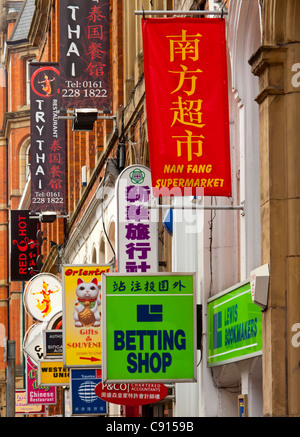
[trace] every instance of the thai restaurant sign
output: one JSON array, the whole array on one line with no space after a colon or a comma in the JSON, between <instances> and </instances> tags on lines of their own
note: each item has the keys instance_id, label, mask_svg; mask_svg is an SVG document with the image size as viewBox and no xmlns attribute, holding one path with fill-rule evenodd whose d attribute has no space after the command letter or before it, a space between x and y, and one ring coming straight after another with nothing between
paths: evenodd
<instances>
[{"instance_id":1,"label":"thai restaurant sign","mask_svg":"<svg viewBox=\"0 0 300 437\"><path fill-rule=\"evenodd\" d=\"M65 212L65 121L58 119L59 72L57 63L30 63L31 90L31 145L30 149L31 161L31 211L46 211Z\"/></svg>"},{"instance_id":2,"label":"thai restaurant sign","mask_svg":"<svg viewBox=\"0 0 300 437\"><path fill-rule=\"evenodd\" d=\"M210 18L142 18L145 84L149 147L152 180L155 195L169 196L171 191L172 195L197 195L197 188L204 188L204 196L231 196L231 181L227 73L225 29L225 20Z\"/></svg>"},{"instance_id":3,"label":"thai restaurant sign","mask_svg":"<svg viewBox=\"0 0 300 437\"><path fill-rule=\"evenodd\" d=\"M120 174L116 184L117 216L117 268L118 272L131 273L137 273L158 272L158 223L155 217L156 213L147 208L151 204L152 194L152 189L151 174L149 168L141 165L134 165L128 167Z\"/></svg>"},{"instance_id":4,"label":"thai restaurant sign","mask_svg":"<svg viewBox=\"0 0 300 437\"><path fill-rule=\"evenodd\" d=\"M102 323L101 316L101 274L110 272L111 265L65 265L62 270L63 288L63 359L65 367L84 367L88 368L101 366L102 362L102 340L101 327Z\"/></svg>"},{"instance_id":5,"label":"thai restaurant sign","mask_svg":"<svg viewBox=\"0 0 300 437\"><path fill-rule=\"evenodd\" d=\"M59 5L60 29L59 27L60 43L59 49L60 59L60 108L95 108L99 109L110 108L110 30L110 16L109 12L110 4L109 0L86 0L82 1L66 0L60 0Z\"/></svg>"},{"instance_id":6,"label":"thai restaurant sign","mask_svg":"<svg viewBox=\"0 0 300 437\"><path fill-rule=\"evenodd\" d=\"M29 210L11 210L11 281L29 281L35 274L34 270L36 269L36 259L40 252L39 246L36 238L37 232L40 228L40 221L29 218Z\"/></svg>"}]
</instances>

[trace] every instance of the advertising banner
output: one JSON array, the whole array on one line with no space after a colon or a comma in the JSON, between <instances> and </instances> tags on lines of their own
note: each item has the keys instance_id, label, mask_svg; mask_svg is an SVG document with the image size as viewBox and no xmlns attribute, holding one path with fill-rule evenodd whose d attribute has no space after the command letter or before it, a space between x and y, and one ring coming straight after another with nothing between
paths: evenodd
<instances>
[{"instance_id":1,"label":"advertising banner","mask_svg":"<svg viewBox=\"0 0 300 437\"><path fill-rule=\"evenodd\" d=\"M38 386L54 386L69 385L70 379L69 369L65 368L62 361L50 360L40 360L38 364Z\"/></svg>"},{"instance_id":2,"label":"advertising banner","mask_svg":"<svg viewBox=\"0 0 300 437\"><path fill-rule=\"evenodd\" d=\"M24 389L17 389L15 393L15 414L18 415L42 414L45 414L45 406L43 405L27 404L27 399L26 390Z\"/></svg>"},{"instance_id":3,"label":"advertising banner","mask_svg":"<svg viewBox=\"0 0 300 437\"><path fill-rule=\"evenodd\" d=\"M65 367L101 367L102 361L101 308L102 294L101 285L102 287L101 275L106 272L110 272L111 265L66 265L62 267L63 289L63 358Z\"/></svg>"},{"instance_id":4,"label":"advertising banner","mask_svg":"<svg viewBox=\"0 0 300 437\"><path fill-rule=\"evenodd\" d=\"M95 392L96 387L101 383L101 370L99 371L95 369L71 369L70 387L71 389L71 414L74 416L85 415L98 415L107 414L107 406L106 401L99 398Z\"/></svg>"},{"instance_id":5,"label":"advertising banner","mask_svg":"<svg viewBox=\"0 0 300 437\"><path fill-rule=\"evenodd\" d=\"M146 167L139 165L134 165L126 168L119 176L116 185L117 215L116 231L117 239L117 258L118 272L131 273L137 273L158 272L158 220L155 220L154 213L147 207L151 204L152 194L152 186L150 170Z\"/></svg>"},{"instance_id":6,"label":"advertising banner","mask_svg":"<svg viewBox=\"0 0 300 437\"><path fill-rule=\"evenodd\" d=\"M196 331L195 274L191 273L153 274L133 275L119 274L104 274L102 279L103 341L103 358L102 375L104 383L163 382L196 382Z\"/></svg>"},{"instance_id":7,"label":"advertising banner","mask_svg":"<svg viewBox=\"0 0 300 437\"><path fill-rule=\"evenodd\" d=\"M142 19L145 86L151 174L154 190L154 195L169 196L171 191L173 196L197 195L197 188L204 188L204 196L231 196L231 177L230 154L226 50L225 29L225 20L217 18L152 18Z\"/></svg>"},{"instance_id":8,"label":"advertising banner","mask_svg":"<svg viewBox=\"0 0 300 437\"><path fill-rule=\"evenodd\" d=\"M10 261L11 271L11 281L28 281L37 273L34 271L36 268L36 259L40 252L40 248L36 239L37 231L40 230L40 224L39 220L31 219L29 217L29 210L11 210L11 254Z\"/></svg>"},{"instance_id":9,"label":"advertising banner","mask_svg":"<svg viewBox=\"0 0 300 437\"><path fill-rule=\"evenodd\" d=\"M50 273L40 273L30 280L26 285L24 293L24 304L26 312L35 320L42 321L46 320L48 316L50 317L57 310L62 308L62 287L59 278Z\"/></svg>"},{"instance_id":10,"label":"advertising banner","mask_svg":"<svg viewBox=\"0 0 300 437\"><path fill-rule=\"evenodd\" d=\"M252 302L250 281L246 281L219 294L208 300L208 366L214 366L249 358L262 354L262 315L261 308Z\"/></svg>"},{"instance_id":11,"label":"advertising banner","mask_svg":"<svg viewBox=\"0 0 300 437\"><path fill-rule=\"evenodd\" d=\"M60 108L92 108L101 109L106 108L110 109L111 90L110 77L110 0L87 0L76 2L69 0L59 0L59 33L60 81Z\"/></svg>"},{"instance_id":12,"label":"advertising banner","mask_svg":"<svg viewBox=\"0 0 300 437\"><path fill-rule=\"evenodd\" d=\"M30 163L31 167L31 211L42 211L65 212L65 121L58 118L59 76L58 63L30 63L31 91L31 103L30 107L31 115L31 142L30 153L31 159Z\"/></svg>"},{"instance_id":13,"label":"advertising banner","mask_svg":"<svg viewBox=\"0 0 300 437\"><path fill-rule=\"evenodd\" d=\"M111 403L131 406L146 405L160 401L168 395L168 388L164 384L158 383L148 383L128 384L124 383L120 384L106 384L101 382L96 386L95 391L96 395L105 400Z\"/></svg>"},{"instance_id":14,"label":"advertising banner","mask_svg":"<svg viewBox=\"0 0 300 437\"><path fill-rule=\"evenodd\" d=\"M27 404L32 404L36 405L45 404L50 405L56 404L56 387L52 386L48 386L40 387L38 383L38 369L36 365L32 363L32 362L27 356L26 361L26 386Z\"/></svg>"}]
</instances>

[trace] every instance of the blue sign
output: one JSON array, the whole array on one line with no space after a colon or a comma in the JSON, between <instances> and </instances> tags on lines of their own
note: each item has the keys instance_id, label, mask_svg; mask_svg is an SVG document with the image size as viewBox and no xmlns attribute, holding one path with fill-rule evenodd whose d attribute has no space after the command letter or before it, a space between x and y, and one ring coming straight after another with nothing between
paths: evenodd
<instances>
[{"instance_id":1,"label":"blue sign","mask_svg":"<svg viewBox=\"0 0 300 437\"><path fill-rule=\"evenodd\" d=\"M107 414L107 403L98 397L95 392L95 388L102 380L99 369L71 369L70 375L71 397L71 415L100 415Z\"/></svg>"}]
</instances>

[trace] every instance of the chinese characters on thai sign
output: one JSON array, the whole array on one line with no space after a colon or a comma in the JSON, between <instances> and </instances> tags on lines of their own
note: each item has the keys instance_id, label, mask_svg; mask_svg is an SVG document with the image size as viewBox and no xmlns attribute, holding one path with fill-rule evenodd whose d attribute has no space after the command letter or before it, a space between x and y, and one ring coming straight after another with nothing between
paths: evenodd
<instances>
[{"instance_id":1,"label":"chinese characters on thai sign","mask_svg":"<svg viewBox=\"0 0 300 437\"><path fill-rule=\"evenodd\" d=\"M58 98L59 76L58 64L42 63L30 63L31 89L31 146L30 150L31 160L31 211L46 211L65 212L65 121L58 118Z\"/></svg>"},{"instance_id":2,"label":"chinese characters on thai sign","mask_svg":"<svg viewBox=\"0 0 300 437\"><path fill-rule=\"evenodd\" d=\"M85 0L80 2L72 0L60 0L59 4L60 20L60 108L98 108L96 109L110 108L110 42L109 19L109 0Z\"/></svg>"},{"instance_id":3,"label":"chinese characters on thai sign","mask_svg":"<svg viewBox=\"0 0 300 437\"><path fill-rule=\"evenodd\" d=\"M166 274L162 273L136 274L119 274L104 274L102 278L103 284L102 302L103 316L103 359L102 370L104 383L161 382L191 382L196 381L196 332L195 273L178 273Z\"/></svg>"},{"instance_id":4,"label":"chinese characters on thai sign","mask_svg":"<svg viewBox=\"0 0 300 437\"><path fill-rule=\"evenodd\" d=\"M229 130L225 20L209 18L176 18L154 19L142 19L146 100L150 161L154 195L171 195L197 195L197 188L204 188L204 196L231 196L231 179Z\"/></svg>"},{"instance_id":5,"label":"chinese characters on thai sign","mask_svg":"<svg viewBox=\"0 0 300 437\"><path fill-rule=\"evenodd\" d=\"M150 205L152 197L152 186L150 170L146 167L137 165L133 165L126 168L119 176L116 187L117 209L117 266L118 272L137 273L158 272L158 235L157 224L154 211L152 214L148 206Z\"/></svg>"},{"instance_id":6,"label":"chinese characters on thai sign","mask_svg":"<svg viewBox=\"0 0 300 437\"><path fill-rule=\"evenodd\" d=\"M40 249L36 239L37 232L40 228L40 222L37 220L29 218L29 210L11 210L11 281L28 281L37 273L34 271L36 268L36 259L40 252Z\"/></svg>"}]
</instances>

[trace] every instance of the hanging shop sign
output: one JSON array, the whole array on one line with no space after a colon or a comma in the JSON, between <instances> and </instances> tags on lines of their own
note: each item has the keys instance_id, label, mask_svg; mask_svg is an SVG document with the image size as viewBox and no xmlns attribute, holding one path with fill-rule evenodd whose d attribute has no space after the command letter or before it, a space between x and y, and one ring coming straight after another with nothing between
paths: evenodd
<instances>
[{"instance_id":1,"label":"hanging shop sign","mask_svg":"<svg viewBox=\"0 0 300 437\"><path fill-rule=\"evenodd\" d=\"M197 188L204 188L204 196L231 196L231 181L227 70L225 28L225 20L217 18L151 18L142 20L145 85L150 161L154 195L168 196L197 195Z\"/></svg>"},{"instance_id":2,"label":"hanging shop sign","mask_svg":"<svg viewBox=\"0 0 300 437\"><path fill-rule=\"evenodd\" d=\"M249 358L262 354L262 315L261 308L252 302L251 289L251 285L249 281L245 281L213 297L208 300L208 366L214 366Z\"/></svg>"},{"instance_id":3,"label":"hanging shop sign","mask_svg":"<svg viewBox=\"0 0 300 437\"><path fill-rule=\"evenodd\" d=\"M63 364L62 360L41 360L38 364L38 386L54 386L69 385L70 380L69 369L65 368Z\"/></svg>"},{"instance_id":4,"label":"hanging shop sign","mask_svg":"<svg viewBox=\"0 0 300 437\"><path fill-rule=\"evenodd\" d=\"M77 2L70 0L59 0L59 29L60 85L60 108L95 108L99 109L110 108L111 91L110 78L110 0L88 0Z\"/></svg>"},{"instance_id":5,"label":"hanging shop sign","mask_svg":"<svg viewBox=\"0 0 300 437\"><path fill-rule=\"evenodd\" d=\"M36 236L40 228L40 221L29 218L30 210L11 210L11 248L10 255L11 277L11 281L29 281L36 273L36 260L40 252L40 248Z\"/></svg>"},{"instance_id":6,"label":"hanging shop sign","mask_svg":"<svg viewBox=\"0 0 300 437\"><path fill-rule=\"evenodd\" d=\"M48 386L40 387L38 383L38 367L32 362L28 356L26 358L26 386L27 404L31 404L35 405L44 404L50 405L56 404L56 387L52 386Z\"/></svg>"},{"instance_id":7,"label":"hanging shop sign","mask_svg":"<svg viewBox=\"0 0 300 437\"><path fill-rule=\"evenodd\" d=\"M24 294L24 305L27 312L34 320L44 321L47 316L49 316L59 308L62 309L62 287L59 278L52 274L48 273L41 273L34 277L27 283Z\"/></svg>"},{"instance_id":8,"label":"hanging shop sign","mask_svg":"<svg viewBox=\"0 0 300 437\"><path fill-rule=\"evenodd\" d=\"M96 388L101 382L101 370L93 369L71 369L70 372L71 404L71 413L73 416L88 415L100 415L107 414L107 404L105 400L99 398L95 392Z\"/></svg>"},{"instance_id":9,"label":"hanging shop sign","mask_svg":"<svg viewBox=\"0 0 300 437\"><path fill-rule=\"evenodd\" d=\"M24 389L17 389L15 392L15 414L18 415L22 415L41 414L45 414L45 406L40 404L39 405L33 404L27 404L27 399L26 390Z\"/></svg>"},{"instance_id":10,"label":"hanging shop sign","mask_svg":"<svg viewBox=\"0 0 300 437\"><path fill-rule=\"evenodd\" d=\"M111 265L65 265L62 270L63 286L63 358L65 367L97 367L101 366L102 362L101 307L102 296L101 283L101 277L103 273L110 272Z\"/></svg>"},{"instance_id":11,"label":"hanging shop sign","mask_svg":"<svg viewBox=\"0 0 300 437\"><path fill-rule=\"evenodd\" d=\"M101 382L96 386L95 391L96 395L110 403L131 406L146 405L163 400L168 395L168 389L164 384L158 383L151 383L125 384L127 383L119 384L106 384Z\"/></svg>"},{"instance_id":12,"label":"hanging shop sign","mask_svg":"<svg viewBox=\"0 0 300 437\"><path fill-rule=\"evenodd\" d=\"M103 334L103 361L102 370L104 383L161 382L191 382L196 381L196 335L195 273L152 274L134 275L118 274L104 274L102 278L103 320L102 330Z\"/></svg>"},{"instance_id":13,"label":"hanging shop sign","mask_svg":"<svg viewBox=\"0 0 300 437\"><path fill-rule=\"evenodd\" d=\"M117 260L118 272L131 273L137 273L158 272L158 222L155 218L155 212L148 209L152 198L152 189L151 174L149 168L139 165L134 165L125 168L119 176L116 185L117 215L117 228L116 232L117 238Z\"/></svg>"},{"instance_id":14,"label":"hanging shop sign","mask_svg":"<svg viewBox=\"0 0 300 437\"><path fill-rule=\"evenodd\" d=\"M62 357L63 353L63 349L62 340L63 335L62 330L52 330L50 331L45 331L43 332L43 336L44 354L45 358L56 357Z\"/></svg>"},{"instance_id":15,"label":"hanging shop sign","mask_svg":"<svg viewBox=\"0 0 300 437\"><path fill-rule=\"evenodd\" d=\"M31 169L31 211L38 212L48 211L61 212L65 212L65 121L58 118L59 76L58 63L30 63L31 91L31 103L30 107L31 115L31 142L30 153L31 159L30 163Z\"/></svg>"}]
</instances>

